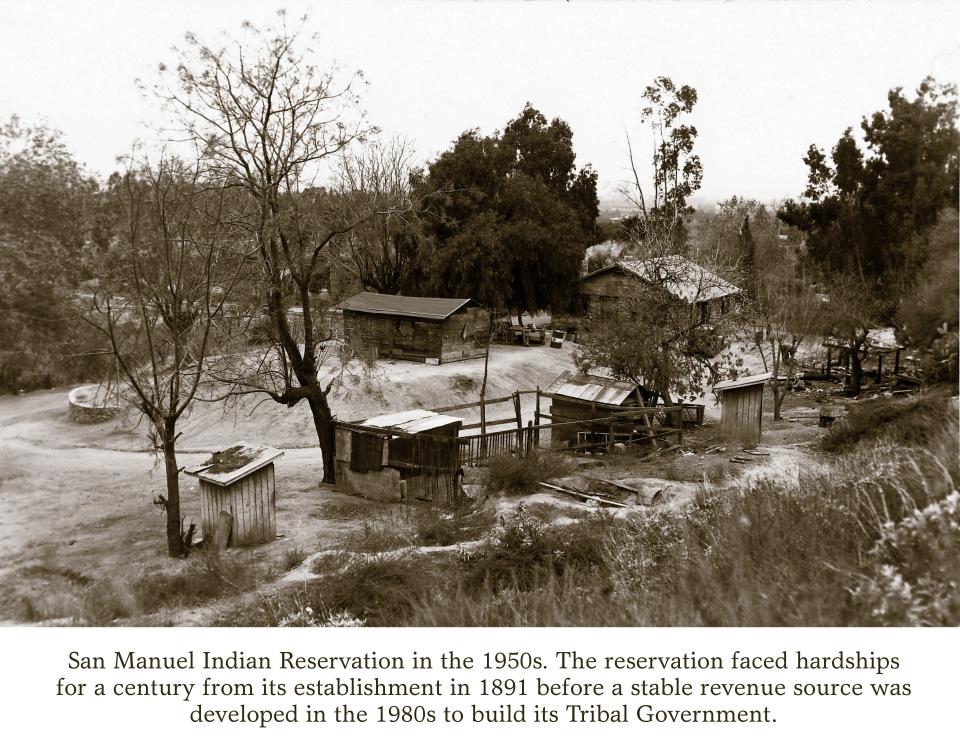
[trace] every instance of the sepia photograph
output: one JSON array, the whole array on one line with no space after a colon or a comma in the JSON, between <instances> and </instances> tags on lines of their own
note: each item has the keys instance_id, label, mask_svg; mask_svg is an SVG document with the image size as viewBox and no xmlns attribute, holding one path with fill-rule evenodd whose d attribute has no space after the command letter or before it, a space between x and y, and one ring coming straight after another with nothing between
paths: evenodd
<instances>
[{"instance_id":1,"label":"sepia photograph","mask_svg":"<svg viewBox=\"0 0 960 754\"><path fill-rule=\"evenodd\" d=\"M8 626L453 627L960 626L960 406L958 400L959 7L949 3L803 2L71 2L3 0L0 25L0 624Z\"/></svg>"}]
</instances>

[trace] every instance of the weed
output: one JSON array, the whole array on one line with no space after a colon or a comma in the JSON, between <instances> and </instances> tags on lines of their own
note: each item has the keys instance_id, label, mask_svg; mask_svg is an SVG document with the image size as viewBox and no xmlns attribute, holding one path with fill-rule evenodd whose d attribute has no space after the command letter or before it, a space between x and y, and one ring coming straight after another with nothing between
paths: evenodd
<instances>
[{"instance_id":1,"label":"weed","mask_svg":"<svg viewBox=\"0 0 960 754\"><path fill-rule=\"evenodd\" d=\"M289 571L299 566L306 558L306 553L301 547L289 547L284 552L281 559L282 567L284 571Z\"/></svg>"},{"instance_id":2,"label":"weed","mask_svg":"<svg viewBox=\"0 0 960 754\"><path fill-rule=\"evenodd\" d=\"M493 492L520 493L536 491L539 483L568 475L573 467L573 462L567 457L559 453L537 450L525 456L517 456L510 454L501 455L490 458L486 466L485 481L488 491Z\"/></svg>"}]
</instances>

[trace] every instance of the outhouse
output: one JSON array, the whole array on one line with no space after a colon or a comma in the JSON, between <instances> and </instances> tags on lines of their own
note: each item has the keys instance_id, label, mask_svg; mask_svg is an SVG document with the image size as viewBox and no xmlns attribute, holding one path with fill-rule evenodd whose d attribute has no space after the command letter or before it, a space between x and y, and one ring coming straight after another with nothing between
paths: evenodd
<instances>
[{"instance_id":1,"label":"outhouse","mask_svg":"<svg viewBox=\"0 0 960 754\"><path fill-rule=\"evenodd\" d=\"M202 533L205 541L212 541L221 511L232 515L232 525L228 545L239 546L271 542L276 538L276 518L274 461L284 452L270 447L241 443L215 453L205 462L186 470L187 474L197 477L200 481Z\"/></svg>"},{"instance_id":2,"label":"outhouse","mask_svg":"<svg viewBox=\"0 0 960 754\"><path fill-rule=\"evenodd\" d=\"M342 491L384 501L398 501L404 499L420 499L444 502L456 500L460 489L460 469L459 434L463 419L420 409L369 418L358 422L338 422L336 426L336 487Z\"/></svg>"},{"instance_id":3,"label":"outhouse","mask_svg":"<svg viewBox=\"0 0 960 754\"><path fill-rule=\"evenodd\" d=\"M719 396L722 405L721 426L721 433L725 441L736 443L743 447L753 447L760 441L762 429L763 390L772 375L769 371L761 374L746 376L731 380L720 381L713 386L714 392Z\"/></svg>"}]
</instances>

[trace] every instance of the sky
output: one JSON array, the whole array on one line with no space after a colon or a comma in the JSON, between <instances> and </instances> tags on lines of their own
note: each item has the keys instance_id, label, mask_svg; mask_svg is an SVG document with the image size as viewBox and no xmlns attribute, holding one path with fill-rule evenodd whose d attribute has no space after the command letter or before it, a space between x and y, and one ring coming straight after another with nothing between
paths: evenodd
<instances>
[{"instance_id":1,"label":"sky","mask_svg":"<svg viewBox=\"0 0 960 754\"><path fill-rule=\"evenodd\" d=\"M107 176L136 139L156 144L157 103L138 89L135 81L155 82L159 62L174 60L170 50L191 30L203 39L238 31L243 20L266 26L280 7L293 16L309 11L307 30L319 33L316 64L327 66L334 62L346 71L362 69L369 83L362 98L370 120L386 132L412 138L421 160L433 159L463 131L476 127L486 134L504 126L529 101L549 118L560 116L571 125L579 164L591 163L598 171L601 198L614 199L627 176L626 135L642 146L649 137L640 122L641 92L659 74L696 88L700 97L690 120L699 130L696 150L704 165L704 181L695 201L707 204L736 194L768 201L800 194L807 174L801 159L811 143L831 146L847 126L857 126L862 116L885 107L887 90L899 85L912 92L926 75L955 83L960 75L960 3L558 2L272 2L268 0L166 0L159 2L0 0L0 122L16 113L29 122L41 120L62 131L78 159L98 175Z\"/></svg>"}]
</instances>

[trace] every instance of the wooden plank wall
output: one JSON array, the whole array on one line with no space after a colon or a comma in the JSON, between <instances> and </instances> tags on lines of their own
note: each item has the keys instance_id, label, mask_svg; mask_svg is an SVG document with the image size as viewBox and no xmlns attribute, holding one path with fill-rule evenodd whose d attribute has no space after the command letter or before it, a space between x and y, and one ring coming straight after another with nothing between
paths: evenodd
<instances>
[{"instance_id":1,"label":"wooden plank wall","mask_svg":"<svg viewBox=\"0 0 960 754\"><path fill-rule=\"evenodd\" d=\"M275 481L274 465L272 463L228 487L222 487L200 479L202 528L204 539L212 538L220 512L225 510L233 516L233 526L231 530L230 545L239 546L271 542L276 538Z\"/></svg>"},{"instance_id":2,"label":"wooden plank wall","mask_svg":"<svg viewBox=\"0 0 960 754\"><path fill-rule=\"evenodd\" d=\"M755 446L760 440L761 430L763 385L755 385L742 388L723 391L722 400L721 432L725 440L737 443L745 447Z\"/></svg>"}]
</instances>

